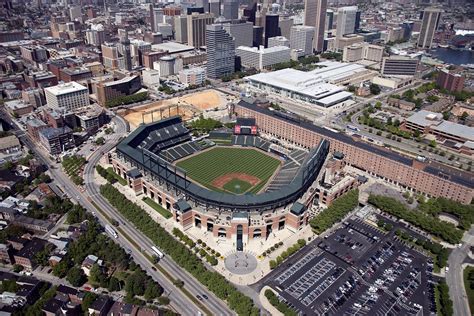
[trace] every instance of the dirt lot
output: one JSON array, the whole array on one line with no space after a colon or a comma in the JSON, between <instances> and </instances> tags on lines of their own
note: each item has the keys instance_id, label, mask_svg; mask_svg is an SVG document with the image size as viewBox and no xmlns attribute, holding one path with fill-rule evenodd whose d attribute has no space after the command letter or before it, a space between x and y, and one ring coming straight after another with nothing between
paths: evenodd
<instances>
[{"instance_id":1,"label":"dirt lot","mask_svg":"<svg viewBox=\"0 0 474 316\"><path fill-rule=\"evenodd\" d=\"M143 106L130 109L121 114L130 124L132 128L138 127L142 122L147 123L171 116L177 115L181 115L185 121L202 112L210 109L226 107L225 106L227 102L225 95L215 90L205 90L200 92L189 94L184 96L156 102L151 103ZM145 115L142 119L142 112L158 111L153 113L153 121L151 113ZM179 114L175 107L169 107L179 103ZM160 109L162 110L161 115L160 114Z\"/></svg>"},{"instance_id":2,"label":"dirt lot","mask_svg":"<svg viewBox=\"0 0 474 316\"><path fill-rule=\"evenodd\" d=\"M215 90L207 90L193 94L187 95L180 98L180 102L184 102L197 108L201 110L207 110L212 109L218 107L220 108L226 104L226 100L224 95L219 92Z\"/></svg>"}]
</instances>

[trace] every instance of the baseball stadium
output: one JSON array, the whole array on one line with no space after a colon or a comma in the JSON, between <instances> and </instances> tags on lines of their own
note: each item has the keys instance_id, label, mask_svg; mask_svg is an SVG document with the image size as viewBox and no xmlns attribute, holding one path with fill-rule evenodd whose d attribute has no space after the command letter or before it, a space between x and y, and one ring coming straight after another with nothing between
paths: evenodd
<instances>
[{"instance_id":1,"label":"baseball stadium","mask_svg":"<svg viewBox=\"0 0 474 316\"><path fill-rule=\"evenodd\" d=\"M329 153L329 142L324 140L309 150L280 143L277 139L260 134L254 118L238 118L235 127L231 130L216 130L202 137L191 137L192 131L188 129L179 116L175 116L151 123L141 125L117 146L115 155L111 162L115 171L126 179L137 195L143 194L172 212L174 220L185 228L192 226L199 227L221 238L235 238L236 249L241 251L247 239L254 238L266 238L274 231L281 230L286 227L295 231L308 222L307 206L312 202L315 183Z\"/></svg>"}]
</instances>

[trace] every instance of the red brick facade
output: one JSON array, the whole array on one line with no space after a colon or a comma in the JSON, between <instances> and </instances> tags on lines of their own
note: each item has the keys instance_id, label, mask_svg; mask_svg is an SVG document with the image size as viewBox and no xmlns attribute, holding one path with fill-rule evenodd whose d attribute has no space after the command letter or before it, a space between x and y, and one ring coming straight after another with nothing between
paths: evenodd
<instances>
[{"instance_id":1,"label":"red brick facade","mask_svg":"<svg viewBox=\"0 0 474 316\"><path fill-rule=\"evenodd\" d=\"M330 152L338 151L344 154L346 163L397 185L435 197L443 197L455 200L469 205L474 196L474 191L470 188L451 181L449 179L431 174L424 171L424 166L420 168L416 168L377 154L338 140L326 137L308 129L273 116L267 115L236 104L235 111L238 116L255 118L260 131L276 136L285 140L307 148L311 148L320 142L323 138L327 138L330 142Z\"/></svg>"}]
</instances>

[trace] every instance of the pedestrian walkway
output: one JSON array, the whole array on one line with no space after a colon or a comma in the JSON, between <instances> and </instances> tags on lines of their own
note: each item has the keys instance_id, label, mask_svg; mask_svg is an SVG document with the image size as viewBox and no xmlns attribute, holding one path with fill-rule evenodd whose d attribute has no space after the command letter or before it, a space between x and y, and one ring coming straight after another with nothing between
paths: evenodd
<instances>
[{"instance_id":1,"label":"pedestrian walkway","mask_svg":"<svg viewBox=\"0 0 474 316\"><path fill-rule=\"evenodd\" d=\"M212 249L221 254L218 264L213 268L224 276L230 281L236 284L243 285L247 285L255 283L271 271L269 262L276 259L280 254L291 246L297 243L298 239L305 239L307 242L315 236L308 224L297 231L292 231L287 228L272 234L266 239L263 238L247 240L244 244L244 252L238 255L238 259L235 258L236 249L235 240L215 237L203 227L200 228L193 226L184 231L195 243L199 239L203 241ZM183 230L181 226L173 220L173 218L166 219L142 200L143 195L137 196L131 188L115 183L114 186L131 201L135 203L145 210L151 217L171 234L174 228ZM94 181L100 185L105 184L106 181L94 171ZM273 246L282 243L279 247L265 257L261 255ZM226 266L226 257L234 258L234 267L232 270L232 258ZM101 160L103 168L112 167ZM246 254L249 258L245 260L241 260Z\"/></svg>"}]
</instances>

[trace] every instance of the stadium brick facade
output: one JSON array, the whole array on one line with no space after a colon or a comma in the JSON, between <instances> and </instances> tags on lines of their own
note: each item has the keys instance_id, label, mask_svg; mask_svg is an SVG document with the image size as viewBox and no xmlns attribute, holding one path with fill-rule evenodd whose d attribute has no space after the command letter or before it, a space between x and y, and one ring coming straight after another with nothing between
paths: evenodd
<instances>
[{"instance_id":1,"label":"stadium brick facade","mask_svg":"<svg viewBox=\"0 0 474 316\"><path fill-rule=\"evenodd\" d=\"M260 131L270 134L304 147L309 148L315 145L322 139L329 139L331 152L338 151L344 153L346 163L402 187L434 197L443 197L455 200L465 204L470 203L474 195L472 174L464 173L439 166L434 167L430 164L407 158L386 149L378 148L353 140L336 133L332 133L322 128L318 129L311 129L306 125L295 122L273 115L271 111L245 102L241 102L234 108L238 116L255 118Z\"/></svg>"}]
</instances>

